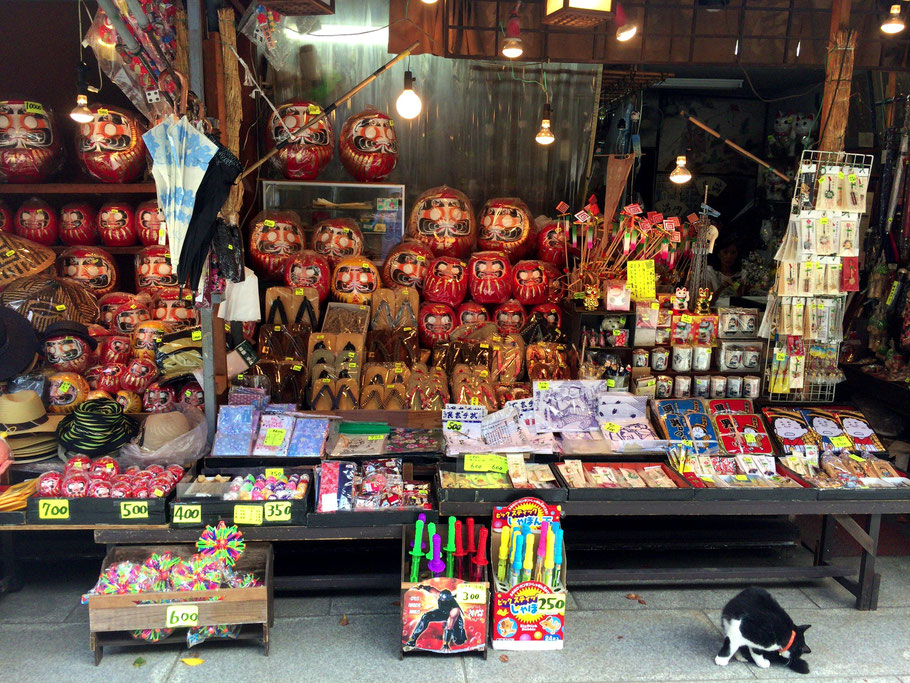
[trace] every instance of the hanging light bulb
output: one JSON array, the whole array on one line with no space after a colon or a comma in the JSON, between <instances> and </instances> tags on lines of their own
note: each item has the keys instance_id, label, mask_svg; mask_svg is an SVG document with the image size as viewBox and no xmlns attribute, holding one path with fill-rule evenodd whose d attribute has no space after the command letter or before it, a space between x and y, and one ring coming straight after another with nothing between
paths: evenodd
<instances>
[{"instance_id":1,"label":"hanging light bulb","mask_svg":"<svg viewBox=\"0 0 910 683\"><path fill-rule=\"evenodd\" d=\"M413 89L414 78L410 70L406 70L404 77L404 89L397 99L396 104L396 108L399 115L403 118L408 119L412 119L416 117L420 114L422 107L422 102L420 98Z\"/></svg>"},{"instance_id":2,"label":"hanging light bulb","mask_svg":"<svg viewBox=\"0 0 910 683\"><path fill-rule=\"evenodd\" d=\"M70 111L70 117L75 121L79 123L88 123L92 121L94 117L93 113L87 108L87 91L86 78L87 66L84 61L77 64L77 87L76 106Z\"/></svg>"},{"instance_id":3,"label":"hanging light bulb","mask_svg":"<svg viewBox=\"0 0 910 683\"><path fill-rule=\"evenodd\" d=\"M891 5L888 18L885 20L881 26L882 31L889 34L895 34L904 30L905 26L904 22L901 17L901 9L899 3Z\"/></svg>"},{"instance_id":4,"label":"hanging light bulb","mask_svg":"<svg viewBox=\"0 0 910 683\"><path fill-rule=\"evenodd\" d=\"M549 103L546 103L544 109L540 130L536 134L535 139L539 144L544 145L552 144L555 140L555 136L550 127L551 119L551 109Z\"/></svg>"},{"instance_id":5,"label":"hanging light bulb","mask_svg":"<svg viewBox=\"0 0 910 683\"><path fill-rule=\"evenodd\" d=\"M436 4L437 0L422 0L422 3L425 4L429 5Z\"/></svg>"},{"instance_id":6,"label":"hanging light bulb","mask_svg":"<svg viewBox=\"0 0 910 683\"><path fill-rule=\"evenodd\" d=\"M622 5L618 3L614 17L614 23L617 27L616 34L616 39L621 42L626 42L636 35L637 31L637 25L633 23L629 23L624 9Z\"/></svg>"},{"instance_id":7,"label":"hanging light bulb","mask_svg":"<svg viewBox=\"0 0 910 683\"><path fill-rule=\"evenodd\" d=\"M514 59L523 55L523 45L520 36L520 23L516 5L512 12L506 28L506 37L502 47L502 54L509 59Z\"/></svg>"},{"instance_id":8,"label":"hanging light bulb","mask_svg":"<svg viewBox=\"0 0 910 683\"><path fill-rule=\"evenodd\" d=\"M686 167L686 155L678 155L676 161L676 168L670 173L669 177L671 181L677 184L683 184L691 180L691 173Z\"/></svg>"}]
</instances>

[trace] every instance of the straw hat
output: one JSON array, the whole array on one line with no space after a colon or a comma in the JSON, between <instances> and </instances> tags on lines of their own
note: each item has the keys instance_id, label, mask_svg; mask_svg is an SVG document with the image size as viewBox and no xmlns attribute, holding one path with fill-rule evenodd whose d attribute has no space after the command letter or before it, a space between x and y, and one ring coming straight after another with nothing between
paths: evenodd
<instances>
[{"instance_id":1,"label":"straw hat","mask_svg":"<svg viewBox=\"0 0 910 683\"><path fill-rule=\"evenodd\" d=\"M54 434L59 423L63 419L62 415L48 415L41 399L36 392L28 390L0 396L0 431L6 432L10 436L17 436L22 434L43 433L48 432Z\"/></svg>"},{"instance_id":2,"label":"straw hat","mask_svg":"<svg viewBox=\"0 0 910 683\"><path fill-rule=\"evenodd\" d=\"M190 430L191 426L185 415L180 412L171 412L167 413L153 414L146 419L140 441L141 447L147 450L153 451L158 449Z\"/></svg>"},{"instance_id":3,"label":"straw hat","mask_svg":"<svg viewBox=\"0 0 910 683\"><path fill-rule=\"evenodd\" d=\"M44 332L52 323L62 320L73 320L86 324L98 322L100 311L97 301L89 289L68 278L61 278L45 275L34 275L21 278L10 284L0 294L0 303L22 314L38 332Z\"/></svg>"},{"instance_id":4,"label":"straw hat","mask_svg":"<svg viewBox=\"0 0 910 683\"><path fill-rule=\"evenodd\" d=\"M0 232L0 287L20 278L38 273L53 265L55 258L55 254L51 249L28 240L11 233Z\"/></svg>"}]
</instances>

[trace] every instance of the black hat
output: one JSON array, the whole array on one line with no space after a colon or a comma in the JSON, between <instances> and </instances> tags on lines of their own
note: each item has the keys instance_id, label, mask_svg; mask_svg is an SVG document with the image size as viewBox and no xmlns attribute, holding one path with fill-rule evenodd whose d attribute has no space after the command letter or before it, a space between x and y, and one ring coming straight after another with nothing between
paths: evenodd
<instances>
[{"instance_id":1,"label":"black hat","mask_svg":"<svg viewBox=\"0 0 910 683\"><path fill-rule=\"evenodd\" d=\"M40 337L40 341L43 347L44 342L48 339L55 336L70 336L79 338L88 344L94 351L97 346L97 340L91 336L86 326L76 321L64 320L60 320L49 325Z\"/></svg>"},{"instance_id":2,"label":"black hat","mask_svg":"<svg viewBox=\"0 0 910 683\"><path fill-rule=\"evenodd\" d=\"M0 381L7 381L28 369L33 363L38 352L38 344L35 332L28 320L17 312L4 306L0 306Z\"/></svg>"}]
</instances>

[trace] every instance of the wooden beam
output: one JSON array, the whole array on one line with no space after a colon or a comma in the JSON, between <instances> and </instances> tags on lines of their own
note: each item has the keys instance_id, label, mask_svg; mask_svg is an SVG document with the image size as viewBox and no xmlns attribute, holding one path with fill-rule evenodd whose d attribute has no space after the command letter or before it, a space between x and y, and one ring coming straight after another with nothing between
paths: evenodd
<instances>
[{"instance_id":1,"label":"wooden beam","mask_svg":"<svg viewBox=\"0 0 910 683\"><path fill-rule=\"evenodd\" d=\"M850 29L851 0L833 0L826 66L826 75L820 123L820 137L818 149L826 151L843 151L845 134L849 113L849 106L856 40L856 32Z\"/></svg>"}]
</instances>

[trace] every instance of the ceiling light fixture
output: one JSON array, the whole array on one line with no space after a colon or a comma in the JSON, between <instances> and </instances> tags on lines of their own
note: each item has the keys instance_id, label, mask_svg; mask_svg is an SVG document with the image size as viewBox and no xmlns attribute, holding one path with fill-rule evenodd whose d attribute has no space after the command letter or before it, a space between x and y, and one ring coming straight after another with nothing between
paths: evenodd
<instances>
[{"instance_id":1,"label":"ceiling light fixture","mask_svg":"<svg viewBox=\"0 0 910 683\"><path fill-rule=\"evenodd\" d=\"M689 182L692 177L691 172L686 167L686 155L678 155L676 161L676 168L669 174L669 179L676 184L683 184Z\"/></svg>"},{"instance_id":2,"label":"ceiling light fixture","mask_svg":"<svg viewBox=\"0 0 910 683\"><path fill-rule=\"evenodd\" d=\"M520 22L518 12L518 3L512 11L506 27L506 37L502 47L502 54L509 59L514 59L523 55L523 45L520 36Z\"/></svg>"},{"instance_id":3,"label":"ceiling light fixture","mask_svg":"<svg viewBox=\"0 0 910 683\"><path fill-rule=\"evenodd\" d=\"M900 4L893 4L890 8L888 18L882 23L881 28L882 31L888 34L895 34L904 30L905 26L903 19L901 17L901 8Z\"/></svg>"},{"instance_id":4,"label":"ceiling light fixture","mask_svg":"<svg viewBox=\"0 0 910 683\"><path fill-rule=\"evenodd\" d=\"M413 84L415 80L411 71L406 69L404 76L404 89L397 99L396 104L396 108L399 115L405 119L412 119L418 116L422 109L422 102L420 98L413 89Z\"/></svg>"},{"instance_id":5,"label":"ceiling light fixture","mask_svg":"<svg viewBox=\"0 0 910 683\"><path fill-rule=\"evenodd\" d=\"M618 4L614 18L614 23L617 27L616 34L616 39L621 42L626 42L636 35L638 26L634 23L629 23L624 9L622 4Z\"/></svg>"},{"instance_id":6,"label":"ceiling light fixture","mask_svg":"<svg viewBox=\"0 0 910 683\"><path fill-rule=\"evenodd\" d=\"M535 136L535 140L542 145L551 145L555 140L555 136L550 128L551 122L551 108L548 102L545 105L540 129Z\"/></svg>"}]
</instances>

